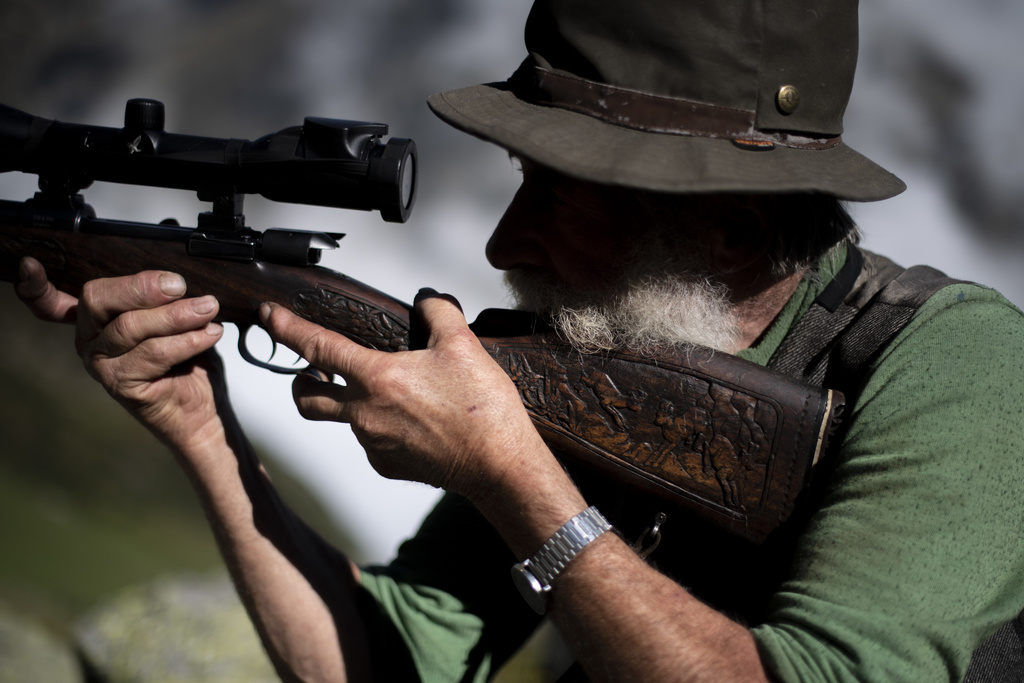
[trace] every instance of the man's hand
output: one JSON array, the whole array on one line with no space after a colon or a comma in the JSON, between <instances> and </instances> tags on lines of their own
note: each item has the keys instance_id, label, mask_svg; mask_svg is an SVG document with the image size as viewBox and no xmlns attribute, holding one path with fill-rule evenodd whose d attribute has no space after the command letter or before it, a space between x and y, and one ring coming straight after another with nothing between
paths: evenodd
<instances>
[{"instance_id":1,"label":"man's hand","mask_svg":"<svg viewBox=\"0 0 1024 683\"><path fill-rule=\"evenodd\" d=\"M260 315L274 339L297 352L317 368L341 376L344 386L300 374L293 386L294 398L301 414L308 419L350 423L372 466L385 477L419 481L473 497L501 480L529 448L546 448L532 425L512 382L481 346L454 299L431 292L417 297L415 312L424 321L429 336L426 349L395 354L373 351L305 320L276 305L265 304Z\"/></svg>"},{"instance_id":2,"label":"man's hand","mask_svg":"<svg viewBox=\"0 0 1024 683\"><path fill-rule=\"evenodd\" d=\"M80 300L57 290L47 279L41 263L28 257L22 262L16 292L36 316L43 320L76 324L76 347L88 371L119 402L164 441L180 446L191 440L207 438L211 430L220 428L209 372L220 366L215 354L196 360L203 353L210 350L223 334L222 326L212 322L219 308L214 297L183 299L186 284L180 276L170 272L149 271L126 277L91 281L85 285Z\"/></svg>"}]
</instances>

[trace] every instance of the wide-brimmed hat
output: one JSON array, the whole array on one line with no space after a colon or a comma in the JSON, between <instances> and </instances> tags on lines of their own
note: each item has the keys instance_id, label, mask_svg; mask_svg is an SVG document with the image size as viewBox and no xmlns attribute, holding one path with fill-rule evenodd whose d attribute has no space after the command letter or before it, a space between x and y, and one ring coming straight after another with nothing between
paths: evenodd
<instances>
[{"instance_id":1,"label":"wide-brimmed hat","mask_svg":"<svg viewBox=\"0 0 1024 683\"><path fill-rule=\"evenodd\" d=\"M509 80L457 89L432 96L427 102L436 114L451 125L567 175L595 182L669 192L820 192L855 201L883 200L906 189L898 178L842 143L842 120L853 83L858 44L857 0L802 1L718 0L536 0L527 21L525 35L528 58Z\"/></svg>"}]
</instances>

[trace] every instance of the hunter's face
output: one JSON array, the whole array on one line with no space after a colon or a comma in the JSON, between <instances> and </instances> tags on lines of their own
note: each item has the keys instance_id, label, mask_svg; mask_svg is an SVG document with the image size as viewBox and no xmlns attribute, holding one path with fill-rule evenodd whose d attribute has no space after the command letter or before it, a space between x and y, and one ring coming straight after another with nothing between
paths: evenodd
<instances>
[{"instance_id":1,"label":"hunter's face","mask_svg":"<svg viewBox=\"0 0 1024 683\"><path fill-rule=\"evenodd\" d=\"M487 256L492 265L506 271L506 284L517 308L546 315L565 340L581 351L628 349L641 352L657 346L694 344L732 351L737 329L727 298L728 290L711 281L699 235L704 234L691 201L672 201L669 214L652 195L575 180L528 162L523 164L523 183L488 243Z\"/></svg>"},{"instance_id":2,"label":"hunter's face","mask_svg":"<svg viewBox=\"0 0 1024 683\"><path fill-rule=\"evenodd\" d=\"M501 270L520 269L539 273L568 286L585 290L600 286L619 276L623 266L623 257L631 251L644 230L633 192L572 179L525 160L522 165L523 182L487 244L486 255L491 265Z\"/></svg>"}]
</instances>

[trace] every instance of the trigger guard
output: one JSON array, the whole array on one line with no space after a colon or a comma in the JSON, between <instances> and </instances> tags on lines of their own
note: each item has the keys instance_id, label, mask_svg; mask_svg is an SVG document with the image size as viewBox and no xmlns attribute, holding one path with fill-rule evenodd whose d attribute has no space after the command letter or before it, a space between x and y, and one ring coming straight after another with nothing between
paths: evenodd
<instances>
[{"instance_id":1,"label":"trigger guard","mask_svg":"<svg viewBox=\"0 0 1024 683\"><path fill-rule=\"evenodd\" d=\"M307 365L305 368L294 367L290 368L276 365L257 359L249 350L246 344L247 336L253 325L238 325L239 332L238 341L238 349L239 353L244 360L252 365L278 374L291 375L296 375L308 370L311 366ZM271 339L273 346L271 353L272 360L277 347L277 342Z\"/></svg>"}]
</instances>

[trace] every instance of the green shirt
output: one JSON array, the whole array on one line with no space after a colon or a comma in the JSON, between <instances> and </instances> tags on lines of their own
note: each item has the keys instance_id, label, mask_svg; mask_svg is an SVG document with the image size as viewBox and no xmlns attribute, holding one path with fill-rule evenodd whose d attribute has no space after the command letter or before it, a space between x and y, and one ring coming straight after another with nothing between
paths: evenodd
<instances>
[{"instance_id":1,"label":"green shirt","mask_svg":"<svg viewBox=\"0 0 1024 683\"><path fill-rule=\"evenodd\" d=\"M978 285L950 285L931 298L872 367L864 390L844 418L850 425L820 506L798 543L791 568L752 628L767 669L782 681L961 680L975 646L1024 607L1024 459L1020 455L1024 432L1024 315L994 291ZM414 680L413 667L424 681L483 681L509 657L538 622L513 588L507 572L516 559L466 502L447 496L388 568L370 568L364 573L365 613L374 625L375 664L387 680ZM757 345L737 355L764 365L834 273L838 264L823 263L816 276L807 277Z\"/></svg>"}]
</instances>

